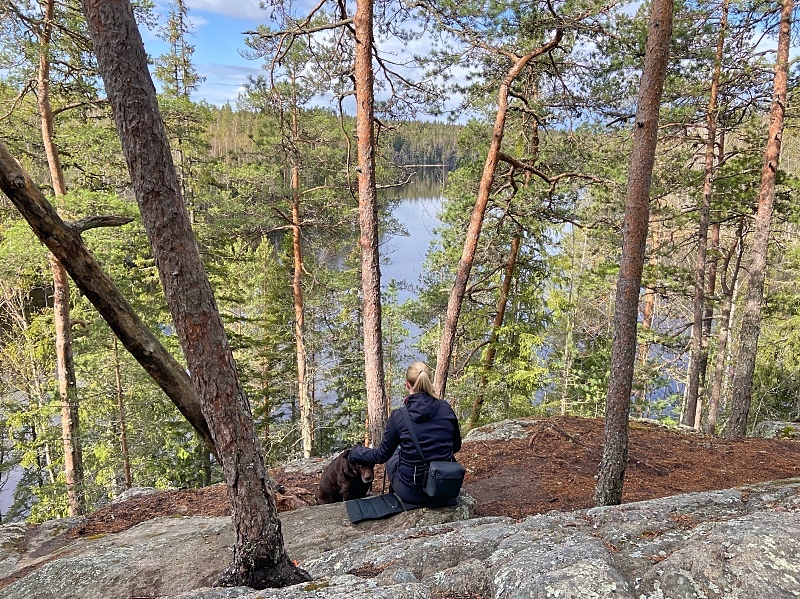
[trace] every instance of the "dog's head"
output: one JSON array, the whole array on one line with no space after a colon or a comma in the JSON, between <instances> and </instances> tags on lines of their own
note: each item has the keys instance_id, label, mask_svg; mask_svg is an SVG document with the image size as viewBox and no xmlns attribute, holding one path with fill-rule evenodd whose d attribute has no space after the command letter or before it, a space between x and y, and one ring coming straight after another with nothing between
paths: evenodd
<instances>
[{"instance_id":1,"label":"dog's head","mask_svg":"<svg viewBox=\"0 0 800 599\"><path fill-rule=\"evenodd\" d=\"M364 484L369 484L373 482L374 476L374 464L356 464L348 461L350 450L347 450L341 454L347 464L347 470L348 474L361 479Z\"/></svg>"}]
</instances>

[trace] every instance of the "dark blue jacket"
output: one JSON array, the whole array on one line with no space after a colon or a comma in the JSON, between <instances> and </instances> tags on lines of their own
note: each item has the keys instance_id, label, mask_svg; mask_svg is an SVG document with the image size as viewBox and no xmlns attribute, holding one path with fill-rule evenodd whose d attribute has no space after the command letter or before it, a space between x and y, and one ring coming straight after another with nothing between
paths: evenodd
<instances>
[{"instance_id":1,"label":"dark blue jacket","mask_svg":"<svg viewBox=\"0 0 800 599\"><path fill-rule=\"evenodd\" d=\"M448 402L437 399L425 393L416 393L409 396L404 400L426 461L449 460L461 449L461 436L457 419ZM349 456L350 462L383 464L387 462L399 445L399 463L397 475L401 483L421 499L425 496L422 491L424 463L411 438L402 410L396 408L390 415L380 446L374 449L358 446L352 449ZM397 486L393 480L392 485Z\"/></svg>"}]
</instances>

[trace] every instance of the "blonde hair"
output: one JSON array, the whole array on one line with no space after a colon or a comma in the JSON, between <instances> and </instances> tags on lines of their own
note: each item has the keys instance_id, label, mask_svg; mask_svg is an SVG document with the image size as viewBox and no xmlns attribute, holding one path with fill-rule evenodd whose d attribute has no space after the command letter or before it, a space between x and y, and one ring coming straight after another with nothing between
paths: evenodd
<instances>
[{"instance_id":1,"label":"blonde hair","mask_svg":"<svg viewBox=\"0 0 800 599\"><path fill-rule=\"evenodd\" d=\"M423 392L437 399L433 384L433 374L427 365L420 361L415 361L407 368L406 375L406 380L410 386L410 393Z\"/></svg>"}]
</instances>

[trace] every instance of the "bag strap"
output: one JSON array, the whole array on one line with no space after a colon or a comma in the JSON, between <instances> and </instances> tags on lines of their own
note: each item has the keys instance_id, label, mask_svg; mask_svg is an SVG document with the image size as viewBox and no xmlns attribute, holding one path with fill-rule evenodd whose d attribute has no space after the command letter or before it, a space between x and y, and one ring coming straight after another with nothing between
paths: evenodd
<instances>
[{"instance_id":1,"label":"bag strap","mask_svg":"<svg viewBox=\"0 0 800 599\"><path fill-rule=\"evenodd\" d=\"M400 408L402 412L405 419L407 425L409 429L412 440L418 452L424 463L427 467L428 462L425 457L420 445L412 424L407 408L404 406Z\"/></svg>"}]
</instances>

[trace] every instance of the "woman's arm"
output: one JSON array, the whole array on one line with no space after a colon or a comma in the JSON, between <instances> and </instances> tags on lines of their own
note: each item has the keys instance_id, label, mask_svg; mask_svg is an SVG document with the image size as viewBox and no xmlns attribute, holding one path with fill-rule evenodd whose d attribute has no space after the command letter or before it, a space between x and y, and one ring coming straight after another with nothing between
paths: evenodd
<instances>
[{"instance_id":1,"label":"woman's arm","mask_svg":"<svg viewBox=\"0 0 800 599\"><path fill-rule=\"evenodd\" d=\"M457 418L456 418L454 422L453 439L453 454L457 453L461 449L462 443L459 424Z\"/></svg>"},{"instance_id":2,"label":"woman's arm","mask_svg":"<svg viewBox=\"0 0 800 599\"><path fill-rule=\"evenodd\" d=\"M361 446L356 446L351 449L348 459L350 462L357 463L384 464L391 457L399 444L400 439L396 421L395 411L390 416L387 426L380 444L377 448L373 449Z\"/></svg>"}]
</instances>

